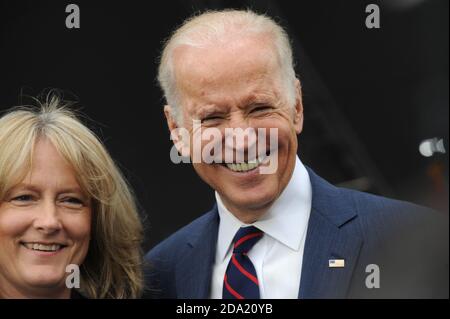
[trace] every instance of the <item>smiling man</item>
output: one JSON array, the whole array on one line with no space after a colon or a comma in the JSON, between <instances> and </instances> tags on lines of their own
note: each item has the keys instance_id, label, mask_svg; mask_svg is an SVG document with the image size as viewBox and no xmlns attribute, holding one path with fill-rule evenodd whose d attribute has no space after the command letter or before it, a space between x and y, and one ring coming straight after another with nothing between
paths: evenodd
<instances>
[{"instance_id":1,"label":"smiling man","mask_svg":"<svg viewBox=\"0 0 450 319\"><path fill-rule=\"evenodd\" d=\"M183 127L194 140L198 129L214 129L219 135L221 155L230 147L227 129L264 130L267 134L254 139L246 135L243 143L230 146L236 154L230 159L213 153L216 161L193 161L193 166L198 175L215 190L217 203L212 210L171 236L147 254L151 269L147 274L148 285L160 292L160 298L213 298L236 299L281 298L331 298L391 296L404 297L423 294L429 298L449 291L437 286L428 271L411 271L424 280L417 285L397 276L397 270L408 266L407 259L390 258L392 250L384 250L386 241L396 242L389 248L407 251L405 258L416 257L403 244L414 245L416 236L407 236L418 233L432 223L434 214L410 204L334 187L303 165L297 154L297 136L303 130L303 107L300 81L295 76L291 47L285 31L270 18L250 11L227 10L205 13L188 20L173 34L164 47L159 72L159 79L167 101L164 110L170 130L174 132ZM366 266L370 264L377 264L383 274L392 279L380 289L366 287ZM184 142L178 134L171 135L179 152L194 158L195 147ZM204 150L211 136L202 132L200 149ZM429 244L433 252L445 238L440 237ZM263 169L276 162L276 168L271 174L264 174ZM434 262L427 270L441 270L442 263ZM397 240L406 224L411 231L401 233L408 241ZM252 146L257 148L256 155L250 155ZM275 137L276 148L269 142Z\"/></svg>"}]
</instances>

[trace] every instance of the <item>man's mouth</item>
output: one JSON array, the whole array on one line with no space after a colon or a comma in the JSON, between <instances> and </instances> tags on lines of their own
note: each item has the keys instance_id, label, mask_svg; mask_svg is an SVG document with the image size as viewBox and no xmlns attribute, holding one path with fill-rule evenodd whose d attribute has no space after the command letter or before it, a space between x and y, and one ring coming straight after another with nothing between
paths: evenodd
<instances>
[{"instance_id":1,"label":"man's mouth","mask_svg":"<svg viewBox=\"0 0 450 319\"><path fill-rule=\"evenodd\" d=\"M226 163L222 164L222 165L235 172L248 172L257 169L261 164L265 164L269 158L270 152L267 153L258 157L260 158L256 158L247 162L237 163Z\"/></svg>"},{"instance_id":2,"label":"man's mouth","mask_svg":"<svg viewBox=\"0 0 450 319\"><path fill-rule=\"evenodd\" d=\"M57 243L49 243L29 242L21 242L21 245L30 250L40 251L45 252L56 252L63 249L64 248L68 246Z\"/></svg>"}]
</instances>

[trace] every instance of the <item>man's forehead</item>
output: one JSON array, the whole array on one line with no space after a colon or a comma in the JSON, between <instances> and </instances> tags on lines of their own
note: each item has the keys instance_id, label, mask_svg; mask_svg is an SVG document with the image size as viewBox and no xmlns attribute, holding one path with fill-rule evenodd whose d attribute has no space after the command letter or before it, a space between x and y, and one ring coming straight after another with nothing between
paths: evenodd
<instances>
[{"instance_id":1,"label":"man's forehead","mask_svg":"<svg viewBox=\"0 0 450 319\"><path fill-rule=\"evenodd\" d=\"M266 56L261 56L257 57L244 51L245 57L238 56L228 56L225 52L221 52L221 56L204 56L197 52L193 55L178 56L181 58L176 62L175 79L177 88L180 95L197 96L207 96L216 93L227 91L234 94L247 87L258 86L264 82L272 81L273 78L278 78L279 72L279 66Z\"/></svg>"},{"instance_id":2,"label":"man's forehead","mask_svg":"<svg viewBox=\"0 0 450 319\"><path fill-rule=\"evenodd\" d=\"M257 68L265 67L270 68L276 64L276 53L274 45L264 37L258 37L248 37L232 40L228 43L221 42L215 43L215 42L197 47L186 45L181 45L173 50L173 61L176 73L178 77L186 77L191 81L197 79L206 81L214 77L215 74L220 75L232 75L240 71L244 72L246 71L250 72Z\"/></svg>"}]
</instances>

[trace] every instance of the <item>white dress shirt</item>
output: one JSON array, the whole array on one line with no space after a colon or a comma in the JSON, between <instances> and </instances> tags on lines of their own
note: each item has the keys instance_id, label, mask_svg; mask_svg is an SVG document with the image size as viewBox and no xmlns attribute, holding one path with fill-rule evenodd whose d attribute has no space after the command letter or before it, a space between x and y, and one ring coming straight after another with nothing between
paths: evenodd
<instances>
[{"instance_id":1,"label":"white dress shirt","mask_svg":"<svg viewBox=\"0 0 450 319\"><path fill-rule=\"evenodd\" d=\"M304 247L311 207L312 195L311 184L307 170L297 156L293 174L288 184L279 197L268 210L261 219L251 224L264 232L264 236L255 244L248 254L255 268L259 281L260 295L261 299L298 299ZM217 191L216 196L220 220L215 261L213 267L211 293L210 298L215 299L221 299L225 272L232 254L232 240L239 228L248 225L238 220L224 205Z\"/></svg>"}]
</instances>

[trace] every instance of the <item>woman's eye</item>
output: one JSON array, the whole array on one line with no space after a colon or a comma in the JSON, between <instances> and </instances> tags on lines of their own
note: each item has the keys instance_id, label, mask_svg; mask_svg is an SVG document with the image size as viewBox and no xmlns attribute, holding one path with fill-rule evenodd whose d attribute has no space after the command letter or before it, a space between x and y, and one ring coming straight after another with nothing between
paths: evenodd
<instances>
[{"instance_id":1,"label":"woman's eye","mask_svg":"<svg viewBox=\"0 0 450 319\"><path fill-rule=\"evenodd\" d=\"M15 197L11 200L13 201L24 202L31 201L33 199L32 195L22 195Z\"/></svg>"},{"instance_id":2,"label":"woman's eye","mask_svg":"<svg viewBox=\"0 0 450 319\"><path fill-rule=\"evenodd\" d=\"M79 206L84 205L83 201L77 198L73 197L67 197L69 198L64 198L62 201L69 204L74 205L75 205Z\"/></svg>"},{"instance_id":3,"label":"woman's eye","mask_svg":"<svg viewBox=\"0 0 450 319\"><path fill-rule=\"evenodd\" d=\"M36 198L32 195L25 194L23 195L13 197L10 201L11 203L17 206L27 206L33 204L36 200Z\"/></svg>"}]
</instances>

